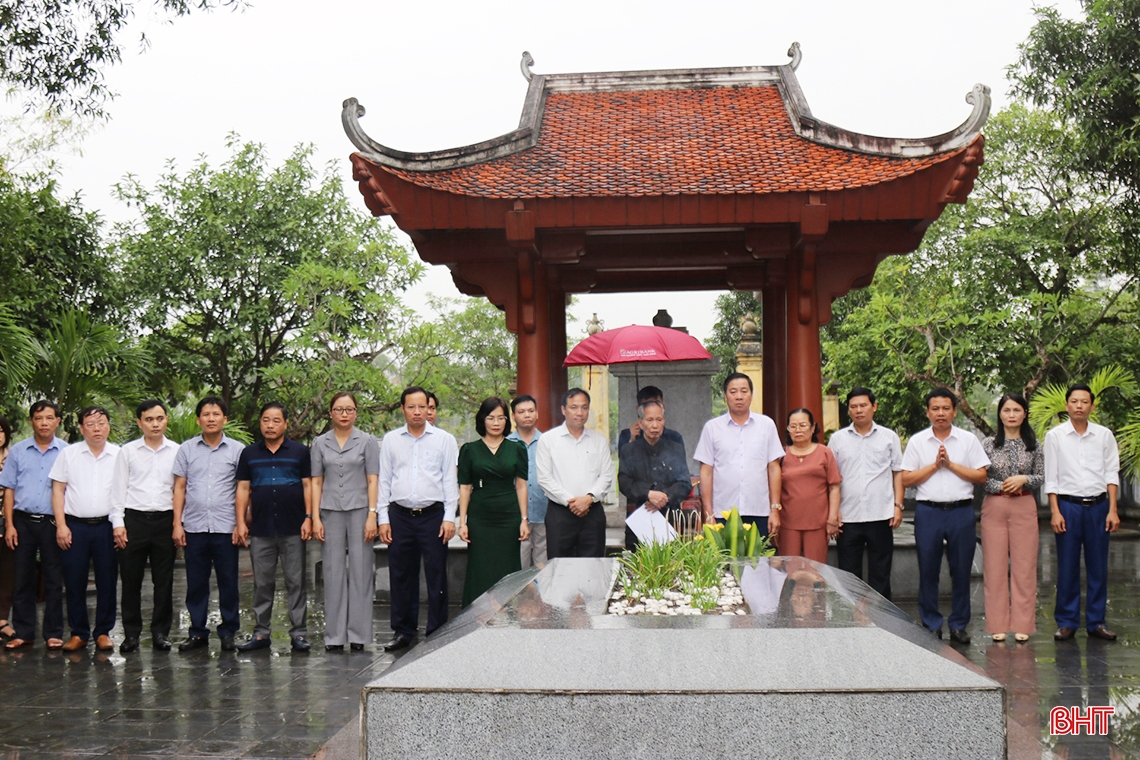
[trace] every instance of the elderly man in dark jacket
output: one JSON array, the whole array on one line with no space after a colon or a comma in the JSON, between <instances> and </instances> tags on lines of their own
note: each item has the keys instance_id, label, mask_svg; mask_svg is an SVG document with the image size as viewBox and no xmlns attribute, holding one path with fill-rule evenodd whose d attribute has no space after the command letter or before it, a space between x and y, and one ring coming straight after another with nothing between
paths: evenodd
<instances>
[{"instance_id":1,"label":"elderly man in dark jacket","mask_svg":"<svg viewBox=\"0 0 1140 760\"><path fill-rule=\"evenodd\" d=\"M621 493L627 497L631 506L639 507L643 505L650 511L661 511L672 523L673 512L679 510L681 501L690 493L692 487L684 446L663 436L665 425L664 408L660 402L651 399L638 407L641 435L620 449L618 482ZM634 549L638 541L631 530L626 528L626 548Z\"/></svg>"}]
</instances>

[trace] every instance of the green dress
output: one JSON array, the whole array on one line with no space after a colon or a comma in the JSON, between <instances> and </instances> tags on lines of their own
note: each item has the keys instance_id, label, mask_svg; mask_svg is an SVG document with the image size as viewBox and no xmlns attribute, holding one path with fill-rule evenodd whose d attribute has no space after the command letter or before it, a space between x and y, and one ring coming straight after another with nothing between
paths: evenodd
<instances>
[{"instance_id":1,"label":"green dress","mask_svg":"<svg viewBox=\"0 0 1140 760\"><path fill-rule=\"evenodd\" d=\"M515 486L515 478L528 479L528 456L526 448L518 441L504 440L494 455L482 439L462 445L458 459L458 484L473 486L467 513L469 537L467 569L462 603L464 608L505 576L521 569L519 534L522 518Z\"/></svg>"}]
</instances>

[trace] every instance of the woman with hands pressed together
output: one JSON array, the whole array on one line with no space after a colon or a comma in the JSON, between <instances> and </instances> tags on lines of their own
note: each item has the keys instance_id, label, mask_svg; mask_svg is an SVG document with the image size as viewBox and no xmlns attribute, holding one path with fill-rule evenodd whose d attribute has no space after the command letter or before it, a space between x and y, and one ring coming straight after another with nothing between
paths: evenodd
<instances>
[{"instance_id":1,"label":"woman with hands pressed together","mask_svg":"<svg viewBox=\"0 0 1140 760\"><path fill-rule=\"evenodd\" d=\"M325 651L342 651L346 642L357 652L373 639L373 543L378 533L377 503L379 476L379 445L374 437L356 428L357 404L355 396L347 391L334 394L330 403L331 429L314 439L312 447L312 535L322 543L325 609Z\"/></svg>"},{"instance_id":2,"label":"woman with hands pressed together","mask_svg":"<svg viewBox=\"0 0 1140 760\"><path fill-rule=\"evenodd\" d=\"M985 485L986 496L982 504L981 523L981 539L983 552L986 629L995 641L1004 641L1008 630L1014 630L1016 641L1025 642L1036 629L1037 558L1039 541L1037 507L1032 491L1044 483L1044 454L1028 422L1028 405L1024 397L1016 393L1007 393L1000 398L998 406L998 433L983 440L983 449L991 461Z\"/></svg>"},{"instance_id":3,"label":"woman with hands pressed together","mask_svg":"<svg viewBox=\"0 0 1140 760\"><path fill-rule=\"evenodd\" d=\"M802 408L792 411L788 416L787 428L789 444L782 461L781 498L783 510L777 541L780 556L802 556L821 563L827 563L828 540L840 534L840 483L842 479L836 459L830 449L819 442L818 427L810 410Z\"/></svg>"},{"instance_id":4,"label":"woman with hands pressed together","mask_svg":"<svg viewBox=\"0 0 1140 760\"><path fill-rule=\"evenodd\" d=\"M485 399L476 415L475 428L481 439L461 446L458 459L459 505L459 537L470 544L462 604L465 607L505 576L522 569L518 543L529 538L527 482L528 456L525 447L519 442L505 439L511 428L506 403L499 398Z\"/></svg>"}]
</instances>

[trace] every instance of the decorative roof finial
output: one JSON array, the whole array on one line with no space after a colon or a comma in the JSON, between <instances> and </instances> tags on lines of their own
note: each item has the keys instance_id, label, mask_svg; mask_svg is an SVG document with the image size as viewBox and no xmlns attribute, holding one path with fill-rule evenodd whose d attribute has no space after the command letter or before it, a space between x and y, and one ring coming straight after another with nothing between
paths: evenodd
<instances>
[{"instance_id":1,"label":"decorative roof finial","mask_svg":"<svg viewBox=\"0 0 1140 760\"><path fill-rule=\"evenodd\" d=\"M586 322L586 332L591 336L596 334L604 329L604 321L598 319L597 314L594 312L592 318Z\"/></svg>"},{"instance_id":2,"label":"decorative roof finial","mask_svg":"<svg viewBox=\"0 0 1140 760\"><path fill-rule=\"evenodd\" d=\"M529 51L523 51L520 66L524 78L529 82L531 81L534 75L531 69L535 62Z\"/></svg>"},{"instance_id":3,"label":"decorative roof finial","mask_svg":"<svg viewBox=\"0 0 1140 760\"><path fill-rule=\"evenodd\" d=\"M793 42L787 52L787 55L792 58L792 59L789 65L794 72L797 69L801 62L802 58L800 43L796 42Z\"/></svg>"}]
</instances>

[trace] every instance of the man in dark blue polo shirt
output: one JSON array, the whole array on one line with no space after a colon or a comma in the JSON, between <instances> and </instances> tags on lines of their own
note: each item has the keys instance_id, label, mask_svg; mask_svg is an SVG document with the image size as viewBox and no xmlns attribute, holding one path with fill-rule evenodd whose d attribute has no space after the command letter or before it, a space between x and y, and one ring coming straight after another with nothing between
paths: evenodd
<instances>
[{"instance_id":1,"label":"man in dark blue polo shirt","mask_svg":"<svg viewBox=\"0 0 1140 760\"><path fill-rule=\"evenodd\" d=\"M260 413L261 441L243 450L237 467L237 532L242 545L250 546L254 578L254 606L256 625L253 637L237 647L242 652L270 647L270 626L278 557L281 561L289 602L291 645L294 651L310 651L306 627L307 603L304 573L304 544L311 536L311 458L307 447L286 437L287 415L285 407L276 401L264 405Z\"/></svg>"}]
</instances>

